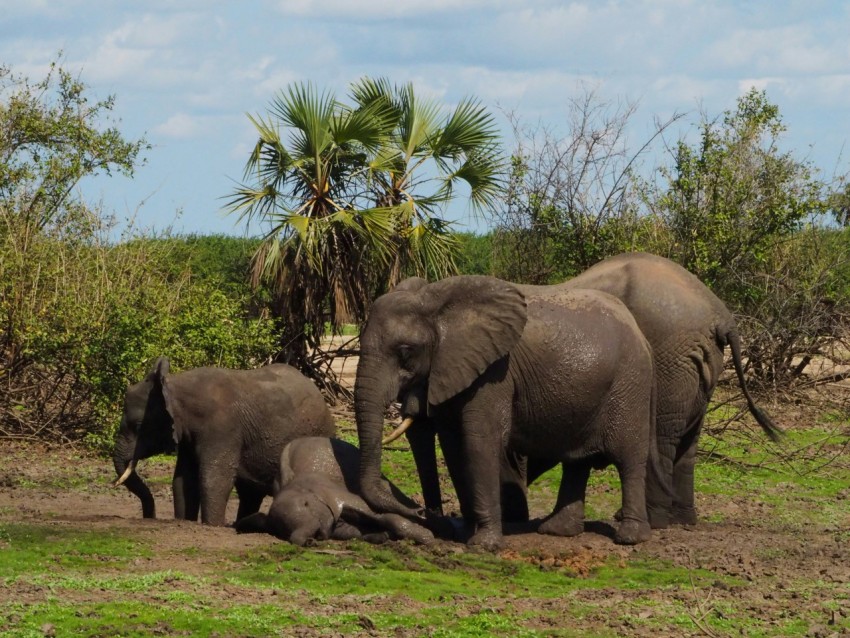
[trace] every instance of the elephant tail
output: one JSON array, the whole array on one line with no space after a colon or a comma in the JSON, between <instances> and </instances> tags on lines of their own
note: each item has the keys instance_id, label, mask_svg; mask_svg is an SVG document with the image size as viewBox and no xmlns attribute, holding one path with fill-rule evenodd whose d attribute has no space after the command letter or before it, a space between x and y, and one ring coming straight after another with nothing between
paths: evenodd
<instances>
[{"instance_id":1,"label":"elephant tail","mask_svg":"<svg viewBox=\"0 0 850 638\"><path fill-rule=\"evenodd\" d=\"M661 454L658 447L657 430L657 376L655 368L654 357L653 364L652 385L650 403L650 426L648 470L655 484L660 486L666 496L672 499L675 497L672 485L672 476L668 473L664 472L661 465Z\"/></svg>"},{"instance_id":2,"label":"elephant tail","mask_svg":"<svg viewBox=\"0 0 850 638\"><path fill-rule=\"evenodd\" d=\"M779 441L784 433L782 429L774 423L772 419L762 410L756 405L748 389L745 378L742 363L740 337L736 329L732 328L726 333L726 339L731 351L733 363L738 380L748 406L749 410L757 422L770 439L775 442Z\"/></svg>"}]
</instances>

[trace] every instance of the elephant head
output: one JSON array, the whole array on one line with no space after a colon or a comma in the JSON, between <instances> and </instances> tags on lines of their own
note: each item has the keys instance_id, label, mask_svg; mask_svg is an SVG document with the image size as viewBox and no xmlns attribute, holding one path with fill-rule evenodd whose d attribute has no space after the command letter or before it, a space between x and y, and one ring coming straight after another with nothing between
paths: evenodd
<instances>
[{"instance_id":1,"label":"elephant head","mask_svg":"<svg viewBox=\"0 0 850 638\"><path fill-rule=\"evenodd\" d=\"M409 416L418 416L451 399L473 385L489 366L509 353L521 337L527 319L525 298L517 287L494 278L481 276L459 276L428 284L420 279L402 282L396 289L375 301L361 335L361 352L355 385L355 411L361 452L360 483L361 496L377 511L398 513L412 518L421 518L421 513L398 502L381 483L381 456L383 413L389 403L399 400Z\"/></svg>"},{"instance_id":2,"label":"elephant head","mask_svg":"<svg viewBox=\"0 0 850 638\"><path fill-rule=\"evenodd\" d=\"M276 496L268 514L267 525L268 532L295 545L302 546L312 539L323 540L330 538L336 521L339 517L339 512L335 512L316 494L310 490L295 487L283 490Z\"/></svg>"},{"instance_id":3,"label":"elephant head","mask_svg":"<svg viewBox=\"0 0 850 638\"><path fill-rule=\"evenodd\" d=\"M160 356L144 380L129 387L126 392L122 420L116 436L113 454L113 462L118 478L114 485L124 485L141 500L144 518L155 518L155 506L153 497L148 487L135 471L137 461L154 455L173 451L179 438L175 425L168 387L169 360Z\"/></svg>"}]
</instances>

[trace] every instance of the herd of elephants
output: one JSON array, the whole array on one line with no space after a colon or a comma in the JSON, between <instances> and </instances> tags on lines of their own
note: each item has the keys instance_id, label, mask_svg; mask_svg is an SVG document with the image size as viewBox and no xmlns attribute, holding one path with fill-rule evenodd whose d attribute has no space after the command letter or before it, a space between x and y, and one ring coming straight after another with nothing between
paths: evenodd
<instances>
[{"instance_id":1,"label":"herd of elephants","mask_svg":"<svg viewBox=\"0 0 850 638\"><path fill-rule=\"evenodd\" d=\"M173 485L174 517L223 526L228 498L234 486L240 499L235 525L238 532L267 532L301 546L316 539L410 539L423 544L438 536L496 550L502 544L504 522L528 522L527 486L559 462L564 470L554 510L537 526L540 533L570 537L583 532L585 491L591 469L615 465L621 481L622 499L615 542L634 545L650 539L652 528L695 523L694 470L698 439L707 407L724 366L724 350L727 345L750 413L772 439L781 432L754 403L745 383L739 334L733 317L722 301L692 274L668 259L643 253L627 253L604 260L568 282L546 286L518 285L487 276L454 276L433 283L409 278L374 302L362 332L353 400L360 448L334 437L336 426L323 397L313 383L289 366L276 364L249 371L202 367L170 375L168 359L160 357L144 380L128 388L113 458L118 480L140 499L144 517L155 517L154 496L135 470L138 460L177 449ZM405 432L419 473L423 504L406 496L381 473L382 447ZM437 463L437 440L458 499L461 516L444 516ZM385 438L384 414L397 401L404 422ZM267 514L259 512L264 496L274 496Z\"/></svg>"}]
</instances>

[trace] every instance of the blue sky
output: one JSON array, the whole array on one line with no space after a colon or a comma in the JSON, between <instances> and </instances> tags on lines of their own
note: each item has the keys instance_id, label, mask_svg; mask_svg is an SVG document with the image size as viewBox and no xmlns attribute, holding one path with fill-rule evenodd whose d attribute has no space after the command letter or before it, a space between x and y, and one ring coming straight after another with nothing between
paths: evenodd
<instances>
[{"instance_id":1,"label":"blue sky","mask_svg":"<svg viewBox=\"0 0 850 638\"><path fill-rule=\"evenodd\" d=\"M568 100L590 84L604 100L638 100L639 108L631 120L636 140L644 138L656 116L665 118L675 111L691 111L688 122L696 123L700 107L713 116L734 107L736 98L753 86L766 89L769 99L778 105L789 130L784 141L800 159L809 159L827 175L850 170L850 3L844 0L758 1L667 0L575 2L544 0L266 0L252 2L136 0L0 0L0 62L33 79L40 79L58 51L98 97L116 94L115 114L126 137L146 136L153 147L132 181L119 176L82 184L87 201L100 201L122 219L135 215L141 227L161 229L170 225L182 232L242 234L246 229L220 211L224 200L240 177L255 137L246 113L262 113L276 92L292 81L310 80L343 96L349 83L364 75L385 76L397 83L412 81L417 91L451 104L472 94L495 111L507 134L507 121L500 109L555 128L565 124ZM450 215L469 227L476 227L464 207L455 207Z\"/></svg>"}]
</instances>

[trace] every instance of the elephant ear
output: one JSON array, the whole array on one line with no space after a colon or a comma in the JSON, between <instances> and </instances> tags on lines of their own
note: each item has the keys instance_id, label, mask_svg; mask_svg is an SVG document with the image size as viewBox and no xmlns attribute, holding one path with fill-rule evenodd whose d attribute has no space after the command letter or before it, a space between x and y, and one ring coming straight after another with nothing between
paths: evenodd
<instances>
[{"instance_id":1,"label":"elephant ear","mask_svg":"<svg viewBox=\"0 0 850 638\"><path fill-rule=\"evenodd\" d=\"M475 381L491 364L510 353L521 337L527 320L527 309L524 295L515 285L495 278L483 276L460 276L448 278L430 285L423 289L424 305L436 318L438 340L431 367L428 385L428 405L439 405L472 385Z\"/></svg>"},{"instance_id":2,"label":"elephant ear","mask_svg":"<svg viewBox=\"0 0 850 638\"><path fill-rule=\"evenodd\" d=\"M152 379L154 386L154 392L159 392L163 399L165 408L172 422L172 435L175 443L179 443L183 435L183 432L176 419L173 393L168 380L170 369L170 362L166 357L160 356L154 364L153 368L149 374L149 378Z\"/></svg>"},{"instance_id":3,"label":"elephant ear","mask_svg":"<svg viewBox=\"0 0 850 638\"><path fill-rule=\"evenodd\" d=\"M161 385L164 380L170 372L170 363L167 357L163 356L159 356L155 361L147 376L147 379L157 384Z\"/></svg>"}]
</instances>

